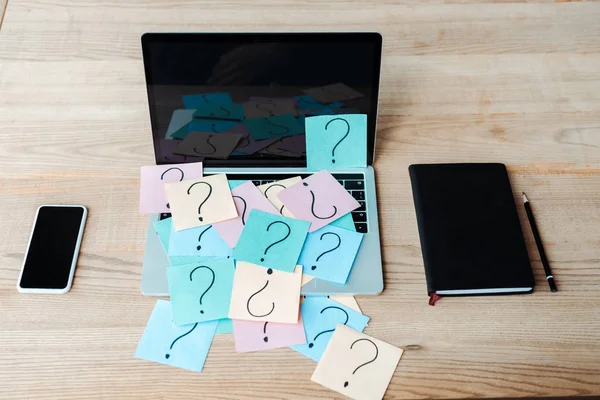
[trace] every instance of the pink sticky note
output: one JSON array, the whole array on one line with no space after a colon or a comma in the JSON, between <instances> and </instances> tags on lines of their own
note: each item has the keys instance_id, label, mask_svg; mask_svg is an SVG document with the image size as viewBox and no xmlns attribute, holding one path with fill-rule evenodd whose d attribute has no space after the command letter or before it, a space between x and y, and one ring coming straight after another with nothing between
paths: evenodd
<instances>
[{"instance_id":1,"label":"pink sticky note","mask_svg":"<svg viewBox=\"0 0 600 400\"><path fill-rule=\"evenodd\" d=\"M198 178L203 177L203 170L201 161L196 163L176 164L153 166L145 166L141 168L140 193L139 212L142 214L165 213L169 213L170 211L164 185L166 183Z\"/></svg>"},{"instance_id":2,"label":"pink sticky note","mask_svg":"<svg viewBox=\"0 0 600 400\"><path fill-rule=\"evenodd\" d=\"M272 349L286 347L299 344L306 344L306 337L302 320L300 317L298 323L292 324L269 322L233 320L234 338L236 352L240 353Z\"/></svg>"},{"instance_id":3,"label":"pink sticky note","mask_svg":"<svg viewBox=\"0 0 600 400\"><path fill-rule=\"evenodd\" d=\"M276 195L279 199L296 219L312 222L308 232L312 232L336 220L346 214L360 207L360 205L350 194L328 171L323 170L308 177L301 182L291 186Z\"/></svg>"},{"instance_id":4,"label":"pink sticky note","mask_svg":"<svg viewBox=\"0 0 600 400\"><path fill-rule=\"evenodd\" d=\"M278 211L254 184L250 180L232 190L231 192L239 217L221 222L213 224L213 227L221 237L231 248L235 247L239 238L251 209L256 209L273 214L279 215Z\"/></svg>"}]
</instances>

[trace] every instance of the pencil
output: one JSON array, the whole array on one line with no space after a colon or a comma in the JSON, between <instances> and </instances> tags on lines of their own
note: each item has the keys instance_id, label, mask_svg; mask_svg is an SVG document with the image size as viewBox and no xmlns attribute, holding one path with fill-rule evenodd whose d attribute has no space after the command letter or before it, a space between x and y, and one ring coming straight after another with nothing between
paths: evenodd
<instances>
[{"instance_id":1,"label":"pencil","mask_svg":"<svg viewBox=\"0 0 600 400\"><path fill-rule=\"evenodd\" d=\"M546 254L544 249L536 222L528 199L525 193L522 192L523 195L524 205L533 234L536 244L543 266L548 283L552 292L557 292L557 288L554 280Z\"/></svg>"}]
</instances>

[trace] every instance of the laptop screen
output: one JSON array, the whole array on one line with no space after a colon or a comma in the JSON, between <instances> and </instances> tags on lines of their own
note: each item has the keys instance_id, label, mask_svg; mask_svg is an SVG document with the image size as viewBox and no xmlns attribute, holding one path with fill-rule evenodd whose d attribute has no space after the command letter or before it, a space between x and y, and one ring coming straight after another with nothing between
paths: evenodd
<instances>
[{"instance_id":1,"label":"laptop screen","mask_svg":"<svg viewBox=\"0 0 600 400\"><path fill-rule=\"evenodd\" d=\"M367 152L368 165L373 163L381 55L381 36L376 33L361 33L185 34L148 33L141 37L156 161L160 164L204 161L205 166L272 166L306 166L305 118L316 115L367 114L368 135Z\"/></svg>"}]
</instances>

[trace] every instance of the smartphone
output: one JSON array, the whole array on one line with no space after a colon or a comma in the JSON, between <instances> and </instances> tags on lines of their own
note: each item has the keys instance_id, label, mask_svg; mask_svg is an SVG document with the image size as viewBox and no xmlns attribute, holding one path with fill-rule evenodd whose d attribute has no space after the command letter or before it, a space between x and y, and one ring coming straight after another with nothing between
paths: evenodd
<instances>
[{"instance_id":1,"label":"smartphone","mask_svg":"<svg viewBox=\"0 0 600 400\"><path fill-rule=\"evenodd\" d=\"M87 208L80 205L43 205L38 208L18 281L17 288L21 293L32 293L63 294L68 292L71 287L87 215Z\"/></svg>"}]
</instances>

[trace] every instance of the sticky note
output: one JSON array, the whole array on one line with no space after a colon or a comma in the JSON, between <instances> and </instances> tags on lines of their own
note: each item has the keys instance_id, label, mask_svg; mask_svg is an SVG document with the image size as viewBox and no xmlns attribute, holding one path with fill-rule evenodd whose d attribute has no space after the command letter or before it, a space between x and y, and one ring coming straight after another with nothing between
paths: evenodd
<instances>
[{"instance_id":1,"label":"sticky note","mask_svg":"<svg viewBox=\"0 0 600 400\"><path fill-rule=\"evenodd\" d=\"M167 218L162 220L158 221L153 224L162 246L166 254L168 255L170 244L170 239L172 228L172 218ZM194 263L208 258L204 256L195 256L189 255L187 256L168 256L170 265L176 266L177 265L182 265Z\"/></svg>"},{"instance_id":2,"label":"sticky note","mask_svg":"<svg viewBox=\"0 0 600 400\"><path fill-rule=\"evenodd\" d=\"M217 324L216 334L228 334L233 333L233 322L230 318L225 318L223 319L218 320L218 326Z\"/></svg>"},{"instance_id":3,"label":"sticky note","mask_svg":"<svg viewBox=\"0 0 600 400\"><path fill-rule=\"evenodd\" d=\"M231 190L232 190L241 185L247 182L246 180L228 180L228 185L230 189Z\"/></svg>"},{"instance_id":4,"label":"sticky note","mask_svg":"<svg viewBox=\"0 0 600 400\"><path fill-rule=\"evenodd\" d=\"M177 154L175 151L180 142L179 140L173 140L161 139L159 142L159 149L160 159L169 163L196 162L200 162L204 159L199 156L190 156L181 154Z\"/></svg>"},{"instance_id":5,"label":"sticky note","mask_svg":"<svg viewBox=\"0 0 600 400\"><path fill-rule=\"evenodd\" d=\"M166 132L165 139L173 139L174 135L178 134L182 134L185 136L187 133L187 125L192 121L195 110L177 109L173 113Z\"/></svg>"},{"instance_id":6,"label":"sticky note","mask_svg":"<svg viewBox=\"0 0 600 400\"><path fill-rule=\"evenodd\" d=\"M308 95L320 102L326 104L338 101L348 101L365 96L361 93L342 83L337 83L319 87L303 90Z\"/></svg>"},{"instance_id":7,"label":"sticky note","mask_svg":"<svg viewBox=\"0 0 600 400\"><path fill-rule=\"evenodd\" d=\"M233 219L213 224L214 228L221 238L232 248L236 246L240 235L246 223L250 211L254 209L277 215L278 211L263 195L251 181L246 181L245 183L237 187L231 191L237 211L239 216Z\"/></svg>"},{"instance_id":8,"label":"sticky note","mask_svg":"<svg viewBox=\"0 0 600 400\"><path fill-rule=\"evenodd\" d=\"M203 175L202 163L190 163L186 164L178 164L151 166L147 166L141 167L140 182L140 193L139 210L141 214L170 213L170 205L165 192L165 184L171 182L178 182L187 179L201 178Z\"/></svg>"},{"instance_id":9,"label":"sticky note","mask_svg":"<svg viewBox=\"0 0 600 400\"><path fill-rule=\"evenodd\" d=\"M237 211L228 184L226 175L222 174L216 174L205 178L166 184L165 188L171 209L173 222L176 231L210 224L238 217Z\"/></svg>"},{"instance_id":10,"label":"sticky note","mask_svg":"<svg viewBox=\"0 0 600 400\"><path fill-rule=\"evenodd\" d=\"M311 222L309 231L312 232L332 222L355 209L359 208L360 204L346 190L328 171L321 171L306 178L300 183L293 185L277 194L278 198L296 218Z\"/></svg>"},{"instance_id":11,"label":"sticky note","mask_svg":"<svg viewBox=\"0 0 600 400\"><path fill-rule=\"evenodd\" d=\"M328 225L308 235L297 263L303 266L303 273L324 280L340 284L345 284L349 275L362 241L364 235L362 233L354 232Z\"/></svg>"},{"instance_id":12,"label":"sticky note","mask_svg":"<svg viewBox=\"0 0 600 400\"><path fill-rule=\"evenodd\" d=\"M277 194L282 190L297 183L301 182L302 178L298 176L282 180L265 184L258 186L258 188L274 207L278 210L281 215L288 217L293 218L293 216L285 207L277 197Z\"/></svg>"},{"instance_id":13,"label":"sticky note","mask_svg":"<svg viewBox=\"0 0 600 400\"><path fill-rule=\"evenodd\" d=\"M304 299L301 305L301 312L304 324L306 337L308 343L303 345L292 346L293 349L310 358L318 362L331 338L332 333L338 324L342 324L362 332L370 318L361 314L343 305L325 297L309 297Z\"/></svg>"},{"instance_id":14,"label":"sticky note","mask_svg":"<svg viewBox=\"0 0 600 400\"><path fill-rule=\"evenodd\" d=\"M200 260L218 257L226 258L232 256L232 248L228 246L214 228L214 225L208 225L179 231L175 231L174 227L171 224L171 228L168 253L169 257L178 256L198 256Z\"/></svg>"},{"instance_id":15,"label":"sticky note","mask_svg":"<svg viewBox=\"0 0 600 400\"><path fill-rule=\"evenodd\" d=\"M301 156L301 154L288 151L281 148L282 141L286 139L284 138L277 141L263 149L261 149L258 153L271 155L281 157L288 157L297 158Z\"/></svg>"},{"instance_id":16,"label":"sticky note","mask_svg":"<svg viewBox=\"0 0 600 400\"><path fill-rule=\"evenodd\" d=\"M251 210L233 253L235 260L245 261L265 267L290 272L294 271L299 256L306 237L309 226L308 222L272 214L258 210Z\"/></svg>"},{"instance_id":17,"label":"sticky note","mask_svg":"<svg viewBox=\"0 0 600 400\"><path fill-rule=\"evenodd\" d=\"M309 275L303 274L302 277L302 281L301 285L303 286L310 282L315 278Z\"/></svg>"},{"instance_id":18,"label":"sticky note","mask_svg":"<svg viewBox=\"0 0 600 400\"><path fill-rule=\"evenodd\" d=\"M356 232L356 229L351 213L349 213L330 223L329 225Z\"/></svg>"},{"instance_id":19,"label":"sticky note","mask_svg":"<svg viewBox=\"0 0 600 400\"><path fill-rule=\"evenodd\" d=\"M319 102L315 99L308 95L303 95L301 96L297 96L293 98L297 101L296 106L299 113L312 111L323 108L335 108L342 107L344 103L338 102L327 104L323 104Z\"/></svg>"},{"instance_id":20,"label":"sticky note","mask_svg":"<svg viewBox=\"0 0 600 400\"><path fill-rule=\"evenodd\" d=\"M228 317L229 308L234 272L234 263L232 259L212 259L196 263L178 266L171 266L167 269L169 289L172 304L173 322L177 325L183 325L195 322L209 321Z\"/></svg>"},{"instance_id":21,"label":"sticky note","mask_svg":"<svg viewBox=\"0 0 600 400\"><path fill-rule=\"evenodd\" d=\"M219 159L227 159L244 136L240 134L228 133L222 133L216 134L205 132L190 132L179 144L176 148L176 153L193 156L198 156L206 158Z\"/></svg>"},{"instance_id":22,"label":"sticky note","mask_svg":"<svg viewBox=\"0 0 600 400\"><path fill-rule=\"evenodd\" d=\"M244 103L244 114L246 118L253 118L268 117L285 114L296 115L295 99L270 99L266 98L258 100Z\"/></svg>"},{"instance_id":23,"label":"sticky note","mask_svg":"<svg viewBox=\"0 0 600 400\"><path fill-rule=\"evenodd\" d=\"M311 116L329 115L333 115L337 114L332 109L328 108L320 108L322 109L312 110L299 110L302 112L306 112L298 116L298 120L304 127L305 125L305 132L306 130L306 118L313 117Z\"/></svg>"},{"instance_id":24,"label":"sticky note","mask_svg":"<svg viewBox=\"0 0 600 400\"><path fill-rule=\"evenodd\" d=\"M271 322L261 322L237 320L233 321L234 332L234 339L236 352L241 353L287 347L292 345L305 344L306 340L302 318L298 322L291 324Z\"/></svg>"},{"instance_id":25,"label":"sticky note","mask_svg":"<svg viewBox=\"0 0 600 400\"><path fill-rule=\"evenodd\" d=\"M246 155L251 155L261 150L278 141L280 138L275 138L256 141L251 136L247 136L246 138L241 141L236 148L236 152L242 153Z\"/></svg>"},{"instance_id":26,"label":"sticky note","mask_svg":"<svg viewBox=\"0 0 600 400\"><path fill-rule=\"evenodd\" d=\"M218 119L240 121L244 118L244 110L242 104L232 103L205 103L196 107L196 111L193 115L194 118Z\"/></svg>"},{"instance_id":27,"label":"sticky note","mask_svg":"<svg viewBox=\"0 0 600 400\"><path fill-rule=\"evenodd\" d=\"M331 295L326 297L346 306L360 313L362 313L362 312L354 296L340 295Z\"/></svg>"},{"instance_id":28,"label":"sticky note","mask_svg":"<svg viewBox=\"0 0 600 400\"><path fill-rule=\"evenodd\" d=\"M361 400L382 399L392 378L403 353L403 350L375 338L356 331L344 325L338 325L323 355L312 376L311 380L321 385L351 398Z\"/></svg>"},{"instance_id":29,"label":"sticky note","mask_svg":"<svg viewBox=\"0 0 600 400\"><path fill-rule=\"evenodd\" d=\"M177 326L172 323L171 305L169 301L158 300L151 315L135 353L134 357L163 364L182 368L197 372L201 372L210 349L217 325L217 321L190 324L190 325Z\"/></svg>"},{"instance_id":30,"label":"sticky note","mask_svg":"<svg viewBox=\"0 0 600 400\"><path fill-rule=\"evenodd\" d=\"M287 151L288 152L293 153L299 156L306 154L306 142L305 135L294 135L296 136L291 136L281 139L279 142L278 148L283 151Z\"/></svg>"},{"instance_id":31,"label":"sticky note","mask_svg":"<svg viewBox=\"0 0 600 400\"><path fill-rule=\"evenodd\" d=\"M186 95L182 96L182 100L184 104L187 109L196 109L200 106L205 104L216 103L220 104L225 103L233 103L232 99L229 93L223 92L216 92L212 93L202 93L198 94Z\"/></svg>"},{"instance_id":32,"label":"sticky note","mask_svg":"<svg viewBox=\"0 0 600 400\"><path fill-rule=\"evenodd\" d=\"M244 121L246 127L255 140L278 138L304 133L304 128L296 119L292 114L284 114L276 116L264 118L251 118Z\"/></svg>"},{"instance_id":33,"label":"sticky note","mask_svg":"<svg viewBox=\"0 0 600 400\"><path fill-rule=\"evenodd\" d=\"M308 169L315 171L325 169L329 170L343 168L367 167L367 116L363 114L344 114L346 115L322 116L307 117L305 121L306 133L306 142L307 164Z\"/></svg>"},{"instance_id":34,"label":"sticky note","mask_svg":"<svg viewBox=\"0 0 600 400\"><path fill-rule=\"evenodd\" d=\"M183 139L191 132L198 132L221 133L225 132L239 124L239 122L235 121L220 120L198 119L194 119L187 124L186 131L179 130L171 136L174 139Z\"/></svg>"},{"instance_id":35,"label":"sticky note","mask_svg":"<svg viewBox=\"0 0 600 400\"><path fill-rule=\"evenodd\" d=\"M294 272L285 272L264 267L237 260L236 265L234 281L231 297L231 304L228 317L235 320L262 321L289 323L294 324L298 322L299 316L299 304L302 275L302 266L297 266Z\"/></svg>"}]
</instances>

